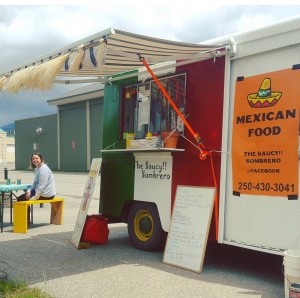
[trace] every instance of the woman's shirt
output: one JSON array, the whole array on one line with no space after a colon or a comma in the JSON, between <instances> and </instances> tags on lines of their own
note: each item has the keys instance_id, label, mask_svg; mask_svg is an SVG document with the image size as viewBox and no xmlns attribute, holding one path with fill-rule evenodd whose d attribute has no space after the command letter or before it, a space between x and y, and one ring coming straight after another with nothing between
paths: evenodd
<instances>
[{"instance_id":1,"label":"woman's shirt","mask_svg":"<svg viewBox=\"0 0 300 298\"><path fill-rule=\"evenodd\" d=\"M56 188L53 174L49 167L45 164L44 164L39 167L35 169L34 176L34 181L32 185L28 190L28 192L35 190L35 195L29 200L35 200L39 199L40 196L47 197L51 197L56 195Z\"/></svg>"}]
</instances>

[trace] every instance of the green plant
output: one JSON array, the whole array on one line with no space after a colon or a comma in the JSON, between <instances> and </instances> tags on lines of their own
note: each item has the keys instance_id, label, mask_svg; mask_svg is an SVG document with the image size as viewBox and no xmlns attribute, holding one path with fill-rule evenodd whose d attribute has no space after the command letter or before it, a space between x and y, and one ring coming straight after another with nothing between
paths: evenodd
<instances>
[{"instance_id":1,"label":"green plant","mask_svg":"<svg viewBox=\"0 0 300 298\"><path fill-rule=\"evenodd\" d=\"M7 298L51 298L51 296L39 289L35 288L30 288L23 284L11 281L4 280L0 280L0 297Z\"/></svg>"}]
</instances>

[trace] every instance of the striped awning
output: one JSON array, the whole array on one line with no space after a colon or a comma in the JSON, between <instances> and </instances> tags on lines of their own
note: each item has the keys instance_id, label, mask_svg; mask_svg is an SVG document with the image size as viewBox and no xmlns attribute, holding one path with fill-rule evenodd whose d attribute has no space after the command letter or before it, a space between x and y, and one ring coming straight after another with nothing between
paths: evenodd
<instances>
[{"instance_id":1,"label":"striped awning","mask_svg":"<svg viewBox=\"0 0 300 298\"><path fill-rule=\"evenodd\" d=\"M225 46L193 44L166 40L131 33L120 30L110 28L69 45L56 51L52 52L0 73L0 89L12 92L18 92L20 89L25 90L31 90L36 89L45 90L51 88L54 83L62 82L68 84L72 83L93 82L105 82L114 80L114 76L135 71L143 66L140 59L145 59L149 65L158 65L162 62L171 61L187 61L192 62L215 57L224 51Z\"/></svg>"}]
</instances>

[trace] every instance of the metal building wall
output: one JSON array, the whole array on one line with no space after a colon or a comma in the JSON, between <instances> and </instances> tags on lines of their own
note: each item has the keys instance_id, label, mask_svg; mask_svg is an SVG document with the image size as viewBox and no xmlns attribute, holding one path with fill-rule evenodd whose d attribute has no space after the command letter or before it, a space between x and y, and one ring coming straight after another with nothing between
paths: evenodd
<instances>
[{"instance_id":1,"label":"metal building wall","mask_svg":"<svg viewBox=\"0 0 300 298\"><path fill-rule=\"evenodd\" d=\"M102 146L102 132L103 98L97 98L84 101L58 106L58 114L15 121L15 128L16 133L15 140L16 145L15 154L15 168L18 170L25 170L29 168L30 157L33 152L38 151L43 154L45 160L52 170L71 171L88 171L92 159L100 156L100 150ZM36 131L38 128L42 128L42 133L37 135ZM59 124L59 134L58 131L58 122Z\"/></svg>"},{"instance_id":2,"label":"metal building wall","mask_svg":"<svg viewBox=\"0 0 300 298\"><path fill-rule=\"evenodd\" d=\"M24 170L28 169L30 162L30 158L33 152L39 151L44 157L45 161L53 171L58 168L57 157L57 114L46 116L15 121L15 170ZM41 128L41 134L37 133L37 129Z\"/></svg>"},{"instance_id":3,"label":"metal building wall","mask_svg":"<svg viewBox=\"0 0 300 298\"><path fill-rule=\"evenodd\" d=\"M64 105L58 107L59 122L60 162L60 169L64 171L88 171L92 158L100 157L100 151L102 144L102 126L103 104L102 99L90 99L92 100L78 102Z\"/></svg>"},{"instance_id":4,"label":"metal building wall","mask_svg":"<svg viewBox=\"0 0 300 298\"><path fill-rule=\"evenodd\" d=\"M87 129L86 120L86 107L85 102L81 102L77 103L61 106L59 106L59 119L60 125L59 129L60 133L60 169L68 171L82 171L86 170L86 157L87 153L86 142L86 133Z\"/></svg>"}]
</instances>

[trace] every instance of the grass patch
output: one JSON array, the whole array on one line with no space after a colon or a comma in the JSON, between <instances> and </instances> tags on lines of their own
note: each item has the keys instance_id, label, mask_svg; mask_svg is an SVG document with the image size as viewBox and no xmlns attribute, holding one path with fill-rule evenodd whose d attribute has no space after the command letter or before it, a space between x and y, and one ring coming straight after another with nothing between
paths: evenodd
<instances>
[{"instance_id":1,"label":"grass patch","mask_svg":"<svg viewBox=\"0 0 300 298\"><path fill-rule=\"evenodd\" d=\"M11 281L4 280L0 280L0 297L7 298L51 298L51 296L39 289L35 288L30 288L23 284L21 284Z\"/></svg>"}]
</instances>

